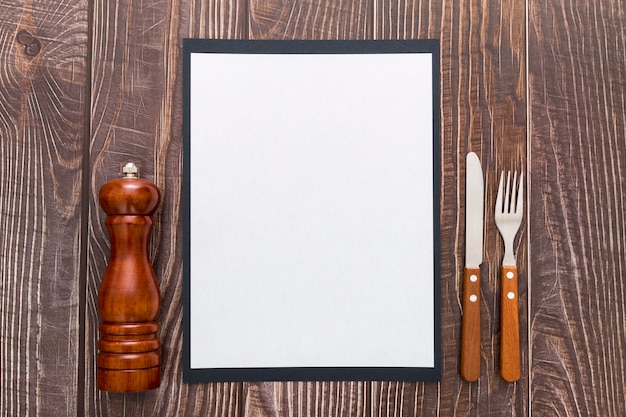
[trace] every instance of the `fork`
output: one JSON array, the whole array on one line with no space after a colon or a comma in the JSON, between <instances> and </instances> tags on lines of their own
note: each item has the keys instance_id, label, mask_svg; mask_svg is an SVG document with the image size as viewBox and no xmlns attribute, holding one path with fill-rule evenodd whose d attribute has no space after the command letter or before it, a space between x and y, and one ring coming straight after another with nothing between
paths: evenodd
<instances>
[{"instance_id":1,"label":"fork","mask_svg":"<svg viewBox=\"0 0 626 417\"><path fill-rule=\"evenodd\" d=\"M500 374L503 379L509 382L517 381L520 377L521 358L520 353L518 303L518 274L514 251L514 240L520 227L523 215L523 173L517 182L517 171L515 171L512 185L511 180L511 172L509 171L506 180L506 188L504 184L504 170L501 175L495 207L495 222L504 243L505 250L501 268L501 330L500 353Z\"/></svg>"}]
</instances>

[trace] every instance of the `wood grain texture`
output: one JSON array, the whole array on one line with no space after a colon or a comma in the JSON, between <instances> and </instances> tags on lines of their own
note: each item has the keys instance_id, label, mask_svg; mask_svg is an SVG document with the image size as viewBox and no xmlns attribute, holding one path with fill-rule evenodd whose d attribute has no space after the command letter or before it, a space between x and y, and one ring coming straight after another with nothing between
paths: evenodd
<instances>
[{"instance_id":1,"label":"wood grain texture","mask_svg":"<svg viewBox=\"0 0 626 417\"><path fill-rule=\"evenodd\" d=\"M300 1L278 0L249 0L248 10L249 18L248 39L327 39L331 40L346 39L371 39L373 27L370 25L373 18L373 8L374 0L347 1L343 0L326 0L318 1L306 0Z\"/></svg>"},{"instance_id":2,"label":"wood grain texture","mask_svg":"<svg viewBox=\"0 0 626 417\"><path fill-rule=\"evenodd\" d=\"M62 1L35 5L29 1L9 1L2 4L0 18L0 312L0 416L76 415L78 349L79 343L79 275L81 252L81 173L85 126L87 13L85 2Z\"/></svg>"},{"instance_id":3,"label":"wood grain texture","mask_svg":"<svg viewBox=\"0 0 626 417\"><path fill-rule=\"evenodd\" d=\"M626 7L618 0L556 2L528 1L528 34L525 30L526 1L396 0L298 0L129 1L3 0L0 13L0 416L243 416L525 416L626 416L623 391L626 380L626 287L622 271L625 263L626 153ZM180 197L182 178L182 41L184 37L275 39L370 39L439 38L441 42L442 122L442 237L443 379L441 383L354 382L182 384L182 255ZM162 293L163 382L159 390L130 394L105 394L95 389L96 293L110 249L102 213L96 203L99 187L119 175L121 165L130 160L141 163L142 175L164 190L163 207L156 213L151 256ZM499 378L499 265L504 250L492 220L496 186L501 169L526 169L529 217L518 240L522 380L512 385ZM477 383L466 383L459 378L461 285L464 241L464 158L470 149L480 156L486 178L485 263L482 267L482 375ZM82 169L87 163L92 171L88 195L81 195ZM81 205L89 204L88 233L81 231ZM86 300L86 323L80 323L80 296ZM80 351L79 327L85 325L85 351ZM87 255L87 271L81 275L80 264ZM86 292L80 295L80 279L86 279ZM88 254L80 250L88 238ZM82 158L87 145L90 157Z\"/></svg>"},{"instance_id":4,"label":"wood grain texture","mask_svg":"<svg viewBox=\"0 0 626 417\"><path fill-rule=\"evenodd\" d=\"M534 414L557 416L625 416L624 388L626 380L626 283L623 270L626 266L626 178L626 130L626 34L625 7L623 2L608 0L590 3L582 1L562 2L546 2L531 0L529 4L529 64L531 171L531 190L530 259L532 267L531 328L532 361L530 370L531 406Z\"/></svg>"},{"instance_id":5,"label":"wood grain texture","mask_svg":"<svg viewBox=\"0 0 626 417\"><path fill-rule=\"evenodd\" d=\"M95 0L93 15L93 63L91 116L92 120L91 157L92 173L88 271L86 341L86 382L85 415L94 416L132 415L137 416L236 416L240 407L241 384L182 384L182 220L181 216L182 164L182 38L198 36L231 38L242 37L244 30L243 2L219 1L165 1L147 2ZM106 182L119 176L121 165L129 160L139 163L141 177L153 182L161 189L163 197L161 207L154 216L155 224L152 237L151 256L162 296L161 305L162 377L160 389L136 394L109 394L98 391L95 386L95 361L98 319L95 303L98 285L104 272L109 251L109 242L104 226L104 215L96 203L98 190Z\"/></svg>"},{"instance_id":6,"label":"wood grain texture","mask_svg":"<svg viewBox=\"0 0 626 417\"><path fill-rule=\"evenodd\" d=\"M499 375L499 316L500 304L499 267L504 249L493 219L493 215L499 175L502 169L522 169L526 162L525 4L520 0L505 0L500 2L464 1L379 1L376 8L375 37L381 39L440 38L441 60L442 131L441 136L442 171L441 254L443 376L441 384L390 383L386 391L400 393L396 396L375 396L378 402L373 404L379 415L390 416L456 415L483 416L526 415L528 408L527 382L524 378L515 384L504 382ZM481 341L481 376L478 382L468 383L460 379L461 302L464 255L464 198L465 158L468 151L475 151L480 158L485 178L485 215L484 262L482 266ZM520 323L523 330L526 326L526 267L525 234L521 233L516 246L520 277ZM527 332L522 331L522 374L527 368Z\"/></svg>"},{"instance_id":7,"label":"wood grain texture","mask_svg":"<svg viewBox=\"0 0 626 417\"><path fill-rule=\"evenodd\" d=\"M245 401L242 415L254 417L267 416L305 417L312 416L370 416L369 399L370 383L354 381L356 382L299 382L277 383L269 382L244 384L244 395Z\"/></svg>"}]
</instances>

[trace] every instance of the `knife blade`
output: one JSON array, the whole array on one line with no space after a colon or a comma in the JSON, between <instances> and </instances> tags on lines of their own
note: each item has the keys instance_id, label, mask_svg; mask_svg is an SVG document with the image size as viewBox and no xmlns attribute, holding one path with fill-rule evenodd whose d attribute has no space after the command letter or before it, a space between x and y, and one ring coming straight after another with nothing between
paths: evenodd
<instances>
[{"instance_id":1,"label":"knife blade","mask_svg":"<svg viewBox=\"0 0 626 417\"><path fill-rule=\"evenodd\" d=\"M469 152L466 157L465 227L465 262L463 282L461 345L461 377L468 382L476 381L480 376L480 357L481 327L480 302L481 298L480 287L480 265L483 259L484 185L482 169L479 158L474 152Z\"/></svg>"}]
</instances>

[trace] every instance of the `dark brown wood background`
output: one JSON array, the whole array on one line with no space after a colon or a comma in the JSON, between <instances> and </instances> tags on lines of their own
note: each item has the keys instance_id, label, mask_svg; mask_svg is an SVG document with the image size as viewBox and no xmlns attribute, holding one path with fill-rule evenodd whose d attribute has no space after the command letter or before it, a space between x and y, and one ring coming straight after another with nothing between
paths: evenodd
<instances>
[{"instance_id":1,"label":"dark brown wood background","mask_svg":"<svg viewBox=\"0 0 626 417\"><path fill-rule=\"evenodd\" d=\"M626 415L626 282L622 272L626 266L626 8L620 0L498 0L315 0L145 0L3 0L0 6L0 408L3 416L617 416ZM439 383L356 382L183 384L181 372L182 328L182 241L181 237L182 127L182 39L186 37L261 39L382 39L437 38L441 40L442 146L441 278L443 317L443 380ZM100 186L119 175L120 165L130 160L139 162L144 177L157 183L165 193L162 208L158 213L151 254L162 291L163 382L158 390L135 394L106 394L95 389L96 296L110 248L96 197ZM492 210L487 209L483 295L482 377L477 383L465 383L458 376L460 329L460 274L463 266L464 158L468 150L479 153L487 179L486 207L493 207L498 173L503 169L523 169L527 175L527 214L518 243L521 294L522 380L508 384L498 377L498 265L504 251L493 222Z\"/></svg>"}]
</instances>

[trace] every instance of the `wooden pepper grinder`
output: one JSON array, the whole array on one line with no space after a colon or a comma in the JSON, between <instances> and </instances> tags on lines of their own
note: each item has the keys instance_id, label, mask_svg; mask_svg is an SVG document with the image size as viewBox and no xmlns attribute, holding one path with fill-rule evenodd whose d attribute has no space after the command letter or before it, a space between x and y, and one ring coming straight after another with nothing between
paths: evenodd
<instances>
[{"instance_id":1,"label":"wooden pepper grinder","mask_svg":"<svg viewBox=\"0 0 626 417\"><path fill-rule=\"evenodd\" d=\"M160 387L160 339L156 336L160 326L157 320L160 308L160 293L153 269L149 259L148 248L153 221L152 217L160 202L160 192L157 186L146 180L138 178L138 170L136 164L128 163L123 168L123 177L106 183L100 190L99 203L107 215L106 225L111 241L109 264L103 276L98 295L98 309L101 321L99 326L100 334L97 359L97 386L100 390L119 392L130 392L154 389Z\"/></svg>"}]
</instances>

